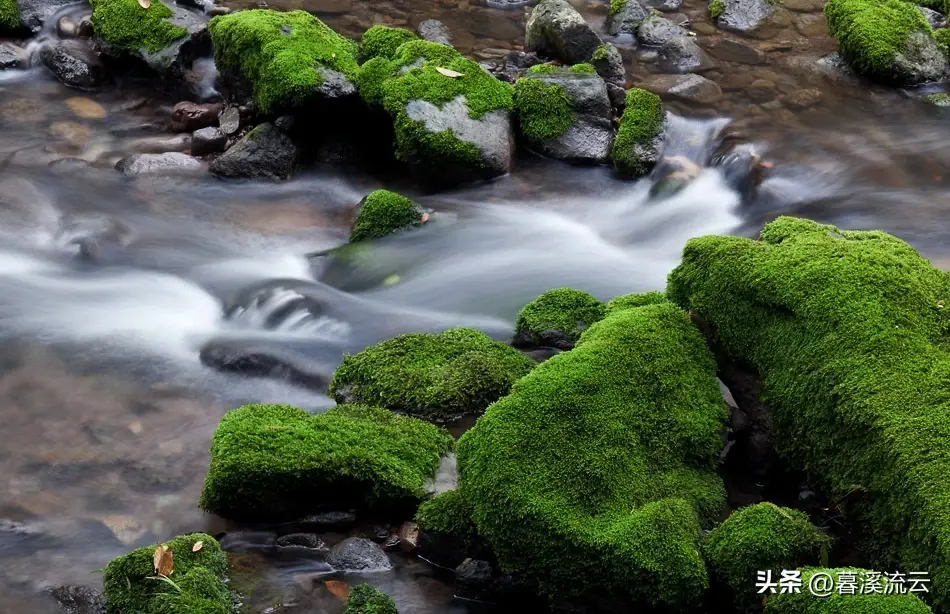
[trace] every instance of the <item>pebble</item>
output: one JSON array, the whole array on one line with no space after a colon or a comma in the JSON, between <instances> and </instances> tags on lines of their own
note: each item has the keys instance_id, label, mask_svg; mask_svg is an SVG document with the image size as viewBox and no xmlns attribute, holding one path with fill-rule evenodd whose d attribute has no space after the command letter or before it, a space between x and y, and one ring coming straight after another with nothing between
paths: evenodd
<instances>
[{"instance_id":1,"label":"pebble","mask_svg":"<svg viewBox=\"0 0 950 614\"><path fill-rule=\"evenodd\" d=\"M229 106L222 111L218 118L219 126L223 134L227 136L233 136L240 130L241 117L239 108L234 106Z\"/></svg>"},{"instance_id":2,"label":"pebble","mask_svg":"<svg viewBox=\"0 0 950 614\"><path fill-rule=\"evenodd\" d=\"M641 86L660 95L664 95L701 104L712 104L721 100L723 95L721 89L716 83L696 74L687 74L685 75L656 75L643 82Z\"/></svg>"},{"instance_id":3,"label":"pebble","mask_svg":"<svg viewBox=\"0 0 950 614\"><path fill-rule=\"evenodd\" d=\"M66 104L75 115L84 119L104 119L107 115L105 108L101 105L87 97L71 97L65 101Z\"/></svg>"},{"instance_id":4,"label":"pebble","mask_svg":"<svg viewBox=\"0 0 950 614\"><path fill-rule=\"evenodd\" d=\"M367 539L358 537L350 537L334 547L326 561L335 569L346 571L385 571L392 568L392 564L388 557L379 545Z\"/></svg>"},{"instance_id":5,"label":"pebble","mask_svg":"<svg viewBox=\"0 0 950 614\"><path fill-rule=\"evenodd\" d=\"M759 49L744 43L730 39L721 39L708 47L707 50L712 56L724 61L755 65L765 63L766 59L766 54Z\"/></svg>"},{"instance_id":6,"label":"pebble","mask_svg":"<svg viewBox=\"0 0 950 614\"><path fill-rule=\"evenodd\" d=\"M793 110L801 110L809 108L819 103L822 98L822 93L820 89L816 88L809 88L799 90L782 97L782 102L789 108Z\"/></svg>"},{"instance_id":7,"label":"pebble","mask_svg":"<svg viewBox=\"0 0 950 614\"><path fill-rule=\"evenodd\" d=\"M213 127L207 127L196 131L192 134L191 141L191 154L197 156L201 156L213 153L224 151L227 143L227 137L219 128Z\"/></svg>"}]
</instances>

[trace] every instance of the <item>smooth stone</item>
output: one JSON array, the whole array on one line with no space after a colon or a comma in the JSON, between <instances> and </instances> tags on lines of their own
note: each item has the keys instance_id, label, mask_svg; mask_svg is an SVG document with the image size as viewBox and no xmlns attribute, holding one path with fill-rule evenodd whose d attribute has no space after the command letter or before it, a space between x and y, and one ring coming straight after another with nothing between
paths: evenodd
<instances>
[{"instance_id":1,"label":"smooth stone","mask_svg":"<svg viewBox=\"0 0 950 614\"><path fill-rule=\"evenodd\" d=\"M525 27L525 36L524 49L559 59L568 64L575 64L589 61L594 52L602 42L599 36L574 7L565 0L546 0L534 8ZM637 0L627 0L633 4Z\"/></svg>"},{"instance_id":2,"label":"smooth stone","mask_svg":"<svg viewBox=\"0 0 950 614\"><path fill-rule=\"evenodd\" d=\"M158 154L172 152L184 152L192 146L191 136L187 134L180 134L168 136L164 135L151 137L145 137L133 140L127 146L128 149L133 150L137 153L147 153Z\"/></svg>"},{"instance_id":3,"label":"smooth stone","mask_svg":"<svg viewBox=\"0 0 950 614\"><path fill-rule=\"evenodd\" d=\"M668 19L654 14L647 17L642 21L637 30L636 38L641 45L657 47L661 46L672 38L679 37L686 37L689 33L687 29L674 23Z\"/></svg>"},{"instance_id":4,"label":"smooth stone","mask_svg":"<svg viewBox=\"0 0 950 614\"><path fill-rule=\"evenodd\" d=\"M10 42L0 42L0 70L29 68L30 58L26 50Z\"/></svg>"},{"instance_id":5,"label":"smooth stone","mask_svg":"<svg viewBox=\"0 0 950 614\"><path fill-rule=\"evenodd\" d=\"M716 62L710 58L706 52L690 37L677 37L669 40L661 46L658 52L659 65L665 72L674 73L686 73L711 69L716 66Z\"/></svg>"},{"instance_id":6,"label":"smooth stone","mask_svg":"<svg viewBox=\"0 0 950 614\"><path fill-rule=\"evenodd\" d=\"M656 75L643 82L642 87L658 94L677 98L701 104L712 104L722 99L723 93L717 84L697 74L688 74L684 75Z\"/></svg>"},{"instance_id":7,"label":"smooth stone","mask_svg":"<svg viewBox=\"0 0 950 614\"><path fill-rule=\"evenodd\" d=\"M765 63L766 59L766 54L757 48L741 42L729 39L721 39L707 48L708 53L720 60L724 61L755 65Z\"/></svg>"},{"instance_id":8,"label":"smooth stone","mask_svg":"<svg viewBox=\"0 0 950 614\"><path fill-rule=\"evenodd\" d=\"M213 153L218 153L224 150L226 146L228 137L217 127L210 126L195 131L192 135L191 140L191 153L195 156L201 156Z\"/></svg>"},{"instance_id":9,"label":"smooth stone","mask_svg":"<svg viewBox=\"0 0 950 614\"><path fill-rule=\"evenodd\" d=\"M423 39L432 42L450 45L452 44L452 35L450 29L442 22L436 19L427 19L418 25L416 31L419 36Z\"/></svg>"},{"instance_id":10,"label":"smooth stone","mask_svg":"<svg viewBox=\"0 0 950 614\"><path fill-rule=\"evenodd\" d=\"M215 125L223 108L222 104L198 104L188 101L181 101L174 106L171 117L172 129L177 132L192 132L199 129Z\"/></svg>"},{"instance_id":11,"label":"smooth stone","mask_svg":"<svg viewBox=\"0 0 950 614\"><path fill-rule=\"evenodd\" d=\"M79 28L77 23L68 15L63 15L57 22L57 33L60 38L73 38L78 36Z\"/></svg>"},{"instance_id":12,"label":"smooth stone","mask_svg":"<svg viewBox=\"0 0 950 614\"><path fill-rule=\"evenodd\" d=\"M148 175L173 175L199 173L205 170L204 164L199 160L189 155L183 153L171 152L173 153L149 154L136 154L120 159L115 168L130 177Z\"/></svg>"},{"instance_id":13,"label":"smooth stone","mask_svg":"<svg viewBox=\"0 0 950 614\"><path fill-rule=\"evenodd\" d=\"M365 572L392 570L392 564L387 555L379 545L368 539L357 537L352 537L345 540L333 548L326 561L334 568L343 571L360 571Z\"/></svg>"},{"instance_id":14,"label":"smooth stone","mask_svg":"<svg viewBox=\"0 0 950 614\"><path fill-rule=\"evenodd\" d=\"M60 81L68 86L84 89L91 89L100 84L104 78L104 67L88 41L78 39L61 41L53 45L46 45L41 49L40 56L43 63L53 74Z\"/></svg>"}]
</instances>

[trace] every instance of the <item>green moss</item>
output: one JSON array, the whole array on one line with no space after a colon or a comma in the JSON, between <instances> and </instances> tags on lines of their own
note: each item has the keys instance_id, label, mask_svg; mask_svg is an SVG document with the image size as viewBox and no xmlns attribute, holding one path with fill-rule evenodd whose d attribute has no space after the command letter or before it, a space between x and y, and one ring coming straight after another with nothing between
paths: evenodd
<instances>
[{"instance_id":1,"label":"green moss","mask_svg":"<svg viewBox=\"0 0 950 614\"><path fill-rule=\"evenodd\" d=\"M472 508L459 489L454 489L441 493L421 505L415 517L415 521L421 530L441 537L450 539L464 551L473 547L477 540L477 531L472 520Z\"/></svg>"},{"instance_id":2,"label":"green moss","mask_svg":"<svg viewBox=\"0 0 950 614\"><path fill-rule=\"evenodd\" d=\"M166 20L173 15L170 8L159 0L152 3L149 9L143 9L136 0L91 0L92 11L92 21L95 33L98 37L115 46L134 52L144 50L149 53L155 53L187 35L187 30Z\"/></svg>"},{"instance_id":3,"label":"green moss","mask_svg":"<svg viewBox=\"0 0 950 614\"><path fill-rule=\"evenodd\" d=\"M419 39L416 34L408 30L381 25L374 25L364 32L361 42L361 61L364 62L370 59L378 57L393 59L398 49L403 43Z\"/></svg>"},{"instance_id":4,"label":"green moss","mask_svg":"<svg viewBox=\"0 0 950 614\"><path fill-rule=\"evenodd\" d=\"M576 64L570 67L570 71L574 73L581 74L596 74L596 70L594 66L588 63L583 63L579 64Z\"/></svg>"},{"instance_id":5,"label":"green moss","mask_svg":"<svg viewBox=\"0 0 950 614\"><path fill-rule=\"evenodd\" d=\"M625 7L627 3L627 0L610 0L609 14L613 16L619 14Z\"/></svg>"},{"instance_id":6,"label":"green moss","mask_svg":"<svg viewBox=\"0 0 950 614\"><path fill-rule=\"evenodd\" d=\"M725 5L723 0L713 0L708 6L708 10L710 17L714 20L718 19L725 11Z\"/></svg>"},{"instance_id":7,"label":"green moss","mask_svg":"<svg viewBox=\"0 0 950 614\"><path fill-rule=\"evenodd\" d=\"M939 107L950 107L950 95L943 93L937 93L924 96L924 100L930 104Z\"/></svg>"},{"instance_id":8,"label":"green moss","mask_svg":"<svg viewBox=\"0 0 950 614\"><path fill-rule=\"evenodd\" d=\"M900 594L840 594L837 590L839 573L851 573L860 588L870 577L867 570L855 568L828 569L822 568L804 568L802 572L802 590L800 594L788 593L768 595L764 610L766 614L929 614L932 610L915 595L910 593ZM817 597L808 590L809 583L815 574L828 574L835 583L835 591L827 597ZM870 580L876 585L882 586L882 590L888 590L886 577L877 576L882 581Z\"/></svg>"},{"instance_id":9,"label":"green moss","mask_svg":"<svg viewBox=\"0 0 950 614\"><path fill-rule=\"evenodd\" d=\"M539 64L529 67L528 72L530 74L549 74L558 72L562 68L553 64Z\"/></svg>"},{"instance_id":10,"label":"green moss","mask_svg":"<svg viewBox=\"0 0 950 614\"><path fill-rule=\"evenodd\" d=\"M607 60L609 57L609 51L610 43L603 43L596 49L591 58L591 62L597 62Z\"/></svg>"},{"instance_id":11,"label":"green moss","mask_svg":"<svg viewBox=\"0 0 950 614\"><path fill-rule=\"evenodd\" d=\"M664 115L662 103L659 97L655 94L639 88L632 88L627 91L624 110L613 146L612 153L615 168L624 176L639 177L648 174L651 168L637 153L638 146L648 145L662 130Z\"/></svg>"},{"instance_id":12,"label":"green moss","mask_svg":"<svg viewBox=\"0 0 950 614\"><path fill-rule=\"evenodd\" d=\"M546 291L533 301L522 308L516 319L515 329L515 339L520 344L532 346L545 345L551 342L553 337L566 342L571 346L580 338L582 332L604 317L606 312L604 303L587 293L579 290L568 288L559 288Z\"/></svg>"},{"instance_id":13,"label":"green moss","mask_svg":"<svg viewBox=\"0 0 950 614\"><path fill-rule=\"evenodd\" d=\"M357 84L360 94L364 101L371 105L381 106L383 102L383 84L393 74L394 66L391 61L383 57L375 57L362 64L357 79Z\"/></svg>"},{"instance_id":14,"label":"green moss","mask_svg":"<svg viewBox=\"0 0 950 614\"><path fill-rule=\"evenodd\" d=\"M173 570L169 577L176 586L156 578L153 557L157 545L137 549L125 555L112 560L106 567L104 575L104 589L108 612L112 614L225 614L232 611L231 599L223 579L227 571L226 557L218 542L209 535L196 533L177 537L165 543L173 557ZM192 551L199 540L203 544L197 552Z\"/></svg>"},{"instance_id":15,"label":"green moss","mask_svg":"<svg viewBox=\"0 0 950 614\"><path fill-rule=\"evenodd\" d=\"M518 115L519 123L522 133L531 141L538 142L556 138L562 136L576 120L571 100L562 86L556 83L550 83L538 78L523 77L516 81L514 91L514 102Z\"/></svg>"},{"instance_id":16,"label":"green moss","mask_svg":"<svg viewBox=\"0 0 950 614\"><path fill-rule=\"evenodd\" d=\"M607 303L606 310L607 315L611 314L617 311L654 304L659 304L668 301L664 293L655 291L641 293L633 293L616 297Z\"/></svg>"},{"instance_id":17,"label":"green moss","mask_svg":"<svg viewBox=\"0 0 950 614\"><path fill-rule=\"evenodd\" d=\"M9 32L13 32L19 29L21 25L18 6L16 0L0 0L0 33Z\"/></svg>"},{"instance_id":18,"label":"green moss","mask_svg":"<svg viewBox=\"0 0 950 614\"><path fill-rule=\"evenodd\" d=\"M213 18L209 24L215 55L215 63L222 72L238 70L252 83L256 104L264 112L287 109L302 105L313 97L315 89L324 82L318 69L322 67L341 73L352 81L356 80L359 68L355 58L356 44L336 33L320 20L305 11L282 12L256 9L241 11Z\"/></svg>"},{"instance_id":19,"label":"green moss","mask_svg":"<svg viewBox=\"0 0 950 614\"><path fill-rule=\"evenodd\" d=\"M946 55L950 56L950 28L941 28L934 31L934 37L938 44Z\"/></svg>"},{"instance_id":20,"label":"green moss","mask_svg":"<svg viewBox=\"0 0 950 614\"><path fill-rule=\"evenodd\" d=\"M398 614L396 605L392 598L381 591L365 583L354 586L350 591L343 614Z\"/></svg>"},{"instance_id":21,"label":"green moss","mask_svg":"<svg viewBox=\"0 0 950 614\"><path fill-rule=\"evenodd\" d=\"M718 517L726 496L717 469L727 415L715 375L716 365L702 338L685 313L668 302L615 313L585 330L575 348L543 362L513 386L509 395L497 401L458 442L460 489L472 506L477 533L493 550L502 569L536 583L542 592L556 599L586 594L623 599L641 605L666 606L676 611L696 603L709 586L699 547L700 526Z\"/></svg>"},{"instance_id":22,"label":"green moss","mask_svg":"<svg viewBox=\"0 0 950 614\"><path fill-rule=\"evenodd\" d=\"M350 243L380 238L396 232L421 225L421 219L424 212L418 205L402 195L386 190L376 190L368 195L363 202L350 234Z\"/></svg>"},{"instance_id":23,"label":"green moss","mask_svg":"<svg viewBox=\"0 0 950 614\"><path fill-rule=\"evenodd\" d=\"M933 31L926 19L914 4L897 0L829 0L824 9L830 33L837 41L839 50L852 66L863 74L889 82L899 80L893 61L895 56L902 52L909 34L918 31L929 34Z\"/></svg>"},{"instance_id":24,"label":"green moss","mask_svg":"<svg viewBox=\"0 0 950 614\"><path fill-rule=\"evenodd\" d=\"M342 364L335 372L329 387L329 395L339 402L370 402L392 410L437 421L450 420L465 414L479 414L491 403L508 392L513 382L530 371L534 363L513 348L494 341L479 331L460 328L436 334L426 333L405 334L375 345L351 356L345 356Z\"/></svg>"},{"instance_id":25,"label":"green moss","mask_svg":"<svg viewBox=\"0 0 950 614\"><path fill-rule=\"evenodd\" d=\"M810 522L807 515L799 511L777 506L771 503L761 503L737 509L726 521L707 535L703 547L703 552L713 577L729 587L739 606L749 608L762 600L753 583L757 571L772 570L774 578L779 578L782 570L822 563L822 552L826 554L832 540Z\"/></svg>"},{"instance_id":26,"label":"green moss","mask_svg":"<svg viewBox=\"0 0 950 614\"><path fill-rule=\"evenodd\" d=\"M200 504L201 508L224 517L242 521L274 521L289 520L330 507L338 509L351 507L370 511L385 510L394 514L415 509L425 494L424 483L437 469L441 455L452 447L452 438L432 425L375 407L338 406L316 416L286 405L247 405L227 413L216 430L211 450L211 462Z\"/></svg>"},{"instance_id":27,"label":"green moss","mask_svg":"<svg viewBox=\"0 0 950 614\"><path fill-rule=\"evenodd\" d=\"M763 378L763 400L770 406L775 446L789 463L807 472L839 506L860 540L861 551L875 568L930 572L934 602L946 608L950 603L950 415L946 382L950 380L950 356L946 355L950 336L950 275L933 267L906 243L883 232L850 232L804 220L783 217L766 226L759 242L735 237L704 237L691 240L684 249L683 263L670 274L667 294L682 306L697 311L715 330L715 340L729 357L755 368Z\"/></svg>"}]
</instances>

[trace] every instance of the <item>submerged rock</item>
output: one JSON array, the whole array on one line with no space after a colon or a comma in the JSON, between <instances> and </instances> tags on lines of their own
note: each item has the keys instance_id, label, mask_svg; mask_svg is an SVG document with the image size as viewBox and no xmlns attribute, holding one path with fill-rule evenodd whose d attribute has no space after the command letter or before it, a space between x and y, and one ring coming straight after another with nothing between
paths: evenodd
<instances>
[{"instance_id":1,"label":"submerged rock","mask_svg":"<svg viewBox=\"0 0 950 614\"><path fill-rule=\"evenodd\" d=\"M92 89L101 83L104 77L104 69L101 62L94 52L90 44L84 40L64 40L54 44L43 46L40 53L42 62L58 80L68 86L85 89Z\"/></svg>"},{"instance_id":2,"label":"submerged rock","mask_svg":"<svg viewBox=\"0 0 950 614\"><path fill-rule=\"evenodd\" d=\"M452 34L448 27L441 21L434 19L427 19L418 24L416 32L423 39L432 42L448 45L452 45Z\"/></svg>"},{"instance_id":3,"label":"submerged rock","mask_svg":"<svg viewBox=\"0 0 950 614\"><path fill-rule=\"evenodd\" d=\"M158 175L175 175L202 172L207 168L201 161L187 154L174 152L155 154L136 154L122 158L117 164L115 168L127 176Z\"/></svg>"},{"instance_id":4,"label":"submerged rock","mask_svg":"<svg viewBox=\"0 0 950 614\"><path fill-rule=\"evenodd\" d=\"M387 555L378 544L368 539L359 537L350 537L339 544L332 549L327 559L328 563L337 570L366 572L385 571L392 569L392 564Z\"/></svg>"},{"instance_id":5,"label":"submerged rock","mask_svg":"<svg viewBox=\"0 0 950 614\"><path fill-rule=\"evenodd\" d=\"M569 288L560 288L547 291L521 309L517 317L515 327L514 346L530 348L539 347L552 347L562 350L570 350L579 338L582 332L605 316L605 305L600 301L586 292Z\"/></svg>"},{"instance_id":6,"label":"submerged rock","mask_svg":"<svg viewBox=\"0 0 950 614\"><path fill-rule=\"evenodd\" d=\"M618 0L611 3L607 18L606 25L608 33L613 36L624 34L636 35L638 29L640 25L650 14L649 10L645 8L638 0Z\"/></svg>"},{"instance_id":7,"label":"submerged rock","mask_svg":"<svg viewBox=\"0 0 950 614\"><path fill-rule=\"evenodd\" d=\"M694 74L676 75L656 75L643 82L644 87L661 94L700 104L714 104L722 99L722 91L718 84L699 75Z\"/></svg>"},{"instance_id":8,"label":"submerged rock","mask_svg":"<svg viewBox=\"0 0 950 614\"><path fill-rule=\"evenodd\" d=\"M709 5L709 13L719 27L725 30L743 33L748 33L758 29L776 10L771 0L713 0Z\"/></svg>"},{"instance_id":9,"label":"submerged rock","mask_svg":"<svg viewBox=\"0 0 950 614\"><path fill-rule=\"evenodd\" d=\"M697 43L691 37L682 36L669 39L660 47L658 56L660 66L665 72L674 73L686 73L704 70L714 67L715 63Z\"/></svg>"},{"instance_id":10,"label":"submerged rock","mask_svg":"<svg viewBox=\"0 0 950 614\"><path fill-rule=\"evenodd\" d=\"M637 40L641 45L659 47L671 39L678 37L687 37L689 33L687 29L659 15L653 14L645 18L638 27L636 33Z\"/></svg>"},{"instance_id":11,"label":"submerged rock","mask_svg":"<svg viewBox=\"0 0 950 614\"><path fill-rule=\"evenodd\" d=\"M659 159L663 145L665 116L660 98L654 93L637 88L631 88L627 93L624 110L612 149L612 158L615 169L623 176L635 178L648 174Z\"/></svg>"},{"instance_id":12,"label":"submerged rock","mask_svg":"<svg viewBox=\"0 0 950 614\"><path fill-rule=\"evenodd\" d=\"M537 52L548 57L556 58L570 65L587 62L602 43L601 39L575 8L565 0L543 0L533 10L526 24L524 50Z\"/></svg>"},{"instance_id":13,"label":"submerged rock","mask_svg":"<svg viewBox=\"0 0 950 614\"><path fill-rule=\"evenodd\" d=\"M26 50L10 42L0 42L0 70L15 69L23 69L29 67L30 57Z\"/></svg>"},{"instance_id":14,"label":"submerged rock","mask_svg":"<svg viewBox=\"0 0 950 614\"><path fill-rule=\"evenodd\" d=\"M219 176L229 178L283 180L289 179L296 167L298 152L297 147L287 135L270 123L258 125L233 146L211 163L210 168L211 172Z\"/></svg>"},{"instance_id":15,"label":"submerged rock","mask_svg":"<svg viewBox=\"0 0 950 614\"><path fill-rule=\"evenodd\" d=\"M318 535L311 533L295 533L282 536L276 540L275 545L279 548L295 551L301 551L319 553L329 551L325 543Z\"/></svg>"}]
</instances>

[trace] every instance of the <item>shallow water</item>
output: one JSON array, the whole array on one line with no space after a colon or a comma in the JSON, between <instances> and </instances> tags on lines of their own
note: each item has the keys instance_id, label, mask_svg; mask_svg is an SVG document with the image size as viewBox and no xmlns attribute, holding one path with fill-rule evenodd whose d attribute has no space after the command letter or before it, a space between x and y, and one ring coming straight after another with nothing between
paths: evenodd
<instances>
[{"instance_id":1,"label":"shallow water","mask_svg":"<svg viewBox=\"0 0 950 614\"><path fill-rule=\"evenodd\" d=\"M283 352L316 374L330 374L342 355L401 332L472 325L505 340L518 308L548 288L574 285L605 299L632 291L662 288L687 239L709 233L755 234L762 224L780 214L799 214L851 228L883 228L911 242L939 265L950 261L950 223L945 215L950 158L948 119L912 99L864 83L829 79L813 69L815 59L835 48L814 20L821 6L787 2L784 17L766 40L746 41L767 52L765 65L723 63L705 75L723 86L724 98L712 107L673 101L670 109L687 118L674 121L671 151L699 160L715 146L719 131L738 129L774 166L755 199L743 201L711 167L683 191L665 200L649 199L650 180L624 183L603 168L580 168L524 157L510 177L448 193L420 194L410 184L337 168L305 169L287 184L234 184L205 176L128 180L111 168L124 154L170 147L163 127L173 101L158 98L140 84L124 82L90 94L66 89L40 69L0 73L0 204L0 474L0 612L48 612L41 588L69 583L98 585L96 570L117 554L184 532L227 528L195 509L207 463L208 440L223 412L247 401L286 402L317 411L333 403L321 393L280 380L225 375L203 365L198 352L210 342ZM436 221L409 235L377 242L369 255L391 266L399 283L373 290L345 291L316 282L313 253L344 243L354 206L367 191L382 186L403 190L437 212ZM426 18L441 18L452 28L462 51L481 58L520 45L526 9L448 2L384 4L359 0L274 1L272 7L313 9L342 31L355 36L373 22L413 26ZM421 562L398 559L397 571L368 577L395 597L403 614L463 612L472 607L452 602L452 587ZM265 552L260 563L270 593L297 604L293 612L334 612L341 609L300 561L276 563ZM79 261L73 239L112 228L120 242L102 242L97 264ZM624 50L633 85L657 72L649 50ZM709 31L703 3L687 2L683 8L706 47L723 35ZM793 110L780 97L806 88L819 89L819 103ZM240 302L241 290L261 285L279 290ZM593 23L602 20L604 5L582 5ZM319 310L281 309L298 300L312 300Z\"/></svg>"}]
</instances>

